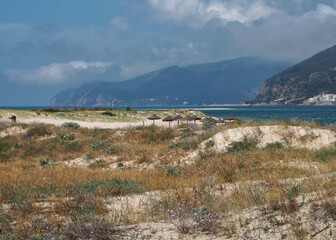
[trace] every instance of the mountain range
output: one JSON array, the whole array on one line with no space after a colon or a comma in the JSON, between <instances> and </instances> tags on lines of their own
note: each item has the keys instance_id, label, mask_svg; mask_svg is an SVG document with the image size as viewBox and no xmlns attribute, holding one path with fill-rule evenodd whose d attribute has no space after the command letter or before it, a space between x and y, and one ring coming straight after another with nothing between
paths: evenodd
<instances>
[{"instance_id":1,"label":"mountain range","mask_svg":"<svg viewBox=\"0 0 336 240\"><path fill-rule=\"evenodd\" d=\"M148 73L125 81L117 82L92 82L84 84L76 88L64 90L54 96L51 101L51 106L129 106L192 105L234 103L241 103L247 100L254 99L263 84L264 80L285 69L290 64L283 62L271 61L256 57L243 57L238 59L225 60L217 62L199 64L184 66L172 66Z\"/></svg>"},{"instance_id":2,"label":"mountain range","mask_svg":"<svg viewBox=\"0 0 336 240\"><path fill-rule=\"evenodd\" d=\"M298 104L302 103L307 99L325 92L336 94L336 45L335 45L289 68L265 81L260 92L256 97L254 101L255 103L264 104L268 104L276 102L279 100L286 104Z\"/></svg>"}]
</instances>

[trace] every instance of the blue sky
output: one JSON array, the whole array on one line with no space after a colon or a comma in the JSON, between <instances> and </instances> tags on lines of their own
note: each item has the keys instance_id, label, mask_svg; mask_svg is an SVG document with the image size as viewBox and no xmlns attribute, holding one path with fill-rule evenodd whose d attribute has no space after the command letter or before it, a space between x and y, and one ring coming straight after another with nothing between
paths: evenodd
<instances>
[{"instance_id":1,"label":"blue sky","mask_svg":"<svg viewBox=\"0 0 336 240\"><path fill-rule=\"evenodd\" d=\"M125 80L141 74L171 65L183 65L227 59L245 56L258 56L270 59L295 63L336 44L336 0L157 0L0 0L0 106L47 105L55 93L69 87L76 87L83 83L91 81L116 81Z\"/></svg>"}]
</instances>

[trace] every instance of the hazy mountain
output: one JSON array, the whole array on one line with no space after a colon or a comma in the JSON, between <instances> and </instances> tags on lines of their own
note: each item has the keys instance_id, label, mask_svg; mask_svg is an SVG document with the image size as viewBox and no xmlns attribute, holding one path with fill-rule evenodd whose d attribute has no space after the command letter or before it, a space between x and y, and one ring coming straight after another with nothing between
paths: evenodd
<instances>
[{"instance_id":1,"label":"hazy mountain","mask_svg":"<svg viewBox=\"0 0 336 240\"><path fill-rule=\"evenodd\" d=\"M182 67L176 66L169 67L145 74L123 82L94 82L83 85L75 89L68 89L59 93L52 99L51 104L55 106L123 106L128 105L135 106L158 105L206 104L241 103L256 96L264 80L289 66L289 64L281 62L274 62L254 57L244 57L236 59L210 63L191 65Z\"/></svg>"},{"instance_id":2,"label":"hazy mountain","mask_svg":"<svg viewBox=\"0 0 336 240\"><path fill-rule=\"evenodd\" d=\"M255 99L255 103L269 103L277 99L285 99L290 104L302 103L304 100L324 92L336 93L336 45L319 53L298 64L295 65L276 75L265 81L261 90Z\"/></svg>"}]
</instances>

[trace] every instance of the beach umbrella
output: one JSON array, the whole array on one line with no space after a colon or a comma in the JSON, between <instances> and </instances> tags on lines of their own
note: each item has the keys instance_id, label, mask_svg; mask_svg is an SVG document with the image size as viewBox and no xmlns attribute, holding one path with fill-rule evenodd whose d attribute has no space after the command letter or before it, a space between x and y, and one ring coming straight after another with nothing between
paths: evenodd
<instances>
[{"instance_id":1,"label":"beach umbrella","mask_svg":"<svg viewBox=\"0 0 336 240\"><path fill-rule=\"evenodd\" d=\"M153 120L153 125L155 125L155 120L162 119L154 114L153 115L147 118L147 119L152 120Z\"/></svg>"},{"instance_id":2,"label":"beach umbrella","mask_svg":"<svg viewBox=\"0 0 336 240\"><path fill-rule=\"evenodd\" d=\"M178 121L178 126L179 124L179 123L182 118L180 115L178 115L174 117L175 118L173 119Z\"/></svg>"},{"instance_id":3,"label":"beach umbrella","mask_svg":"<svg viewBox=\"0 0 336 240\"><path fill-rule=\"evenodd\" d=\"M187 125L189 121L193 121L195 119L193 117L186 115L188 116L186 116L180 119L183 121L187 121Z\"/></svg>"},{"instance_id":4,"label":"beach umbrella","mask_svg":"<svg viewBox=\"0 0 336 240\"><path fill-rule=\"evenodd\" d=\"M191 119L192 117L195 124L196 124L197 119L198 120L199 120L203 119L195 115L191 116Z\"/></svg>"},{"instance_id":5,"label":"beach umbrella","mask_svg":"<svg viewBox=\"0 0 336 240\"><path fill-rule=\"evenodd\" d=\"M171 116L169 114L169 116L161 120L164 121L168 121L169 123L169 128L170 126L170 122L175 121L175 119Z\"/></svg>"}]
</instances>

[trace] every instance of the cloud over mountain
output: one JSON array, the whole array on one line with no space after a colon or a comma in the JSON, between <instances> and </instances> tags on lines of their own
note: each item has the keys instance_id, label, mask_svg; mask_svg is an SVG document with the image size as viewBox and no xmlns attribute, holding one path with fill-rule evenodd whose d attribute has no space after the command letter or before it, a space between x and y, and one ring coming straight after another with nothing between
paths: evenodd
<instances>
[{"instance_id":1,"label":"cloud over mountain","mask_svg":"<svg viewBox=\"0 0 336 240\"><path fill-rule=\"evenodd\" d=\"M254 21L267 18L274 12L274 10L261 1L222 1L214 0L210 1L200 0L186 0L182 1L178 0L172 0L168 1L164 0L148 0L152 8L157 11L159 16L163 18L171 19L177 22L195 27L201 27L213 20L219 20L224 25L231 22L238 22L244 24L249 24Z\"/></svg>"},{"instance_id":2,"label":"cloud over mountain","mask_svg":"<svg viewBox=\"0 0 336 240\"><path fill-rule=\"evenodd\" d=\"M96 78L105 74L112 65L111 63L107 62L102 62L100 61L94 62L76 61L72 61L68 63L54 63L33 69L9 69L5 71L5 75L7 76L9 80L14 81L25 84L49 85L53 85L62 84L70 81L75 82L89 80L94 80L91 78Z\"/></svg>"}]
</instances>

